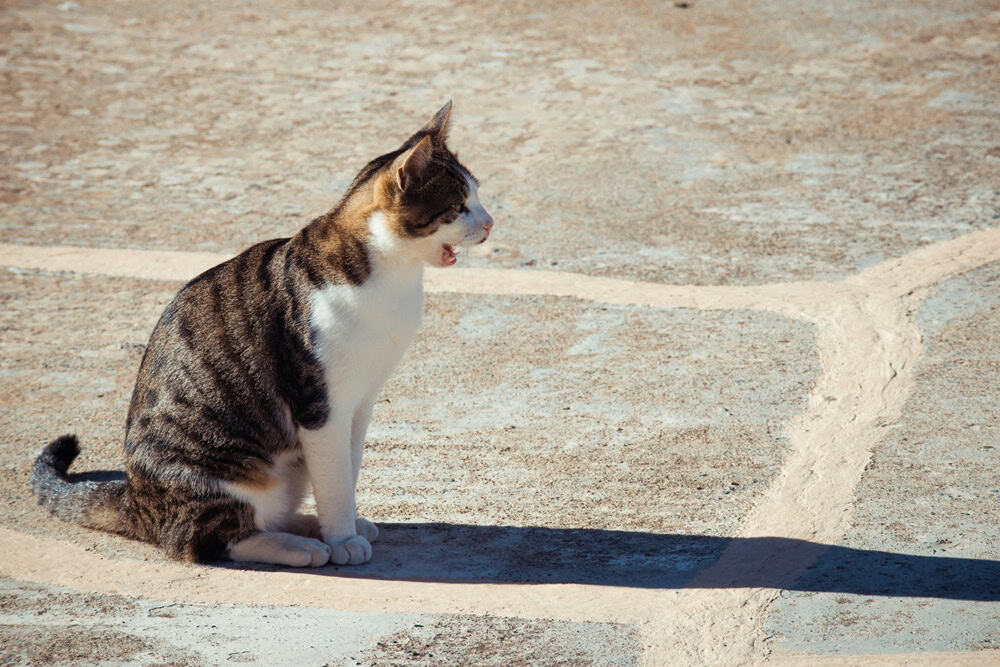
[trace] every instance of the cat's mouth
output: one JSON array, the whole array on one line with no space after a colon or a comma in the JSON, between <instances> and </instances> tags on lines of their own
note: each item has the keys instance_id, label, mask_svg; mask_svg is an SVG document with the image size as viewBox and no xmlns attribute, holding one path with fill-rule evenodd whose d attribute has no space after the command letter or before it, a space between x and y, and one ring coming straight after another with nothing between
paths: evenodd
<instances>
[{"instance_id":1,"label":"cat's mouth","mask_svg":"<svg viewBox=\"0 0 1000 667\"><path fill-rule=\"evenodd\" d=\"M451 266L457 262L457 251L454 245L448 244L442 244L441 249L440 266Z\"/></svg>"}]
</instances>

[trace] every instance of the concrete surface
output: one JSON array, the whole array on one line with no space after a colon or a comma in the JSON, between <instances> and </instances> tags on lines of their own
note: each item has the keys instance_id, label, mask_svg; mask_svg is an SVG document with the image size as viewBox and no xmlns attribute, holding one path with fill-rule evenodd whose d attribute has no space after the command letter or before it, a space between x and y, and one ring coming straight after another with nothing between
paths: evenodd
<instances>
[{"instance_id":1,"label":"concrete surface","mask_svg":"<svg viewBox=\"0 0 1000 667\"><path fill-rule=\"evenodd\" d=\"M0 294L0 454L0 660L7 663L354 664L1000 664L999 422L1000 230L1000 6L992 2L834 3L455 3L337 3L131 5L105 2L4 2L0 11ZM54 435L75 430L85 445L79 471L115 470L134 373L152 325L180 282L252 242L288 234L330 206L364 161L397 145L448 97L456 101L451 143L483 183L482 198L498 223L489 243L462 257L458 269L428 272L424 328L377 405L359 491L362 509L385 529L369 565L309 572L178 565L148 546L52 522L31 502L27 481L33 455Z\"/></svg>"},{"instance_id":2,"label":"concrete surface","mask_svg":"<svg viewBox=\"0 0 1000 667\"><path fill-rule=\"evenodd\" d=\"M169 604L114 595L81 594L56 587L27 584L0 580L0 636L7 648L4 654L14 662L137 665L162 664L184 665L237 664L456 664L469 663L499 665L548 663L554 654L565 664L635 665L638 659L633 629L606 624L555 622L449 614L380 614L270 606Z\"/></svg>"},{"instance_id":3,"label":"concrete surface","mask_svg":"<svg viewBox=\"0 0 1000 667\"><path fill-rule=\"evenodd\" d=\"M776 606L767 626L780 647L799 652L836 653L859 649L863 652L1000 648L1000 564L996 559L1000 537L1000 453L1000 421L996 393L1000 383L1000 263L996 262L940 284L915 316L924 337L924 354L915 369L917 383L900 419L873 452L873 456L855 492L854 519L843 546L887 552L864 558L834 551L821 558L802 575L806 592L788 593Z\"/></svg>"}]
</instances>

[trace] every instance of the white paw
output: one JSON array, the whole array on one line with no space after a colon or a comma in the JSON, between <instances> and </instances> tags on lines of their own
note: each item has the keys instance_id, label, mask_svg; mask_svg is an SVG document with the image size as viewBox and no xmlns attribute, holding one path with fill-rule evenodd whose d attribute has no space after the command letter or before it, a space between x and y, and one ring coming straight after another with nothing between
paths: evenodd
<instances>
[{"instance_id":1,"label":"white paw","mask_svg":"<svg viewBox=\"0 0 1000 667\"><path fill-rule=\"evenodd\" d=\"M355 535L338 542L328 543L331 549L329 560L332 563L338 565L355 565L367 562L372 557L372 547L369 541L364 537L360 535Z\"/></svg>"},{"instance_id":2,"label":"white paw","mask_svg":"<svg viewBox=\"0 0 1000 667\"><path fill-rule=\"evenodd\" d=\"M302 563L295 566L304 567L317 567L325 565L329 562L332 550L330 546L319 540L310 538L296 536L298 540L294 547L295 552Z\"/></svg>"},{"instance_id":3,"label":"white paw","mask_svg":"<svg viewBox=\"0 0 1000 667\"><path fill-rule=\"evenodd\" d=\"M374 543L379 535L379 530L376 524L364 518L358 517L356 520L356 530L357 534L363 536L370 543Z\"/></svg>"},{"instance_id":4,"label":"white paw","mask_svg":"<svg viewBox=\"0 0 1000 667\"><path fill-rule=\"evenodd\" d=\"M319 540L281 532L262 532L253 535L230 547L229 556L233 561L270 563L294 567L318 567L326 564L330 560L331 547Z\"/></svg>"}]
</instances>

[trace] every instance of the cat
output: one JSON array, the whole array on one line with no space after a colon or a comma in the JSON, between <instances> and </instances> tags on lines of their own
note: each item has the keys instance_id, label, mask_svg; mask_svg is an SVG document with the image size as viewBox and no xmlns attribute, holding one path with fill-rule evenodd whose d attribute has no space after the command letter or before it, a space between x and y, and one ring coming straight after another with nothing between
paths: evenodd
<instances>
[{"instance_id":1,"label":"cat","mask_svg":"<svg viewBox=\"0 0 1000 667\"><path fill-rule=\"evenodd\" d=\"M335 208L307 224L293 237L265 241L192 279L169 303L154 329L141 362L126 421L124 480L71 482L66 472L80 450L75 435L57 437L35 460L31 484L39 502L59 519L159 544L171 558L193 562L229 560L299 567L364 563L370 559L378 527L356 514L355 492L367 428L376 397L416 333L422 313L424 264L445 267L455 264L457 248L485 242L494 222L478 199L478 181L445 145L452 106L450 101L396 150L374 159L361 170ZM317 517L296 513L310 483L316 500Z\"/></svg>"}]
</instances>

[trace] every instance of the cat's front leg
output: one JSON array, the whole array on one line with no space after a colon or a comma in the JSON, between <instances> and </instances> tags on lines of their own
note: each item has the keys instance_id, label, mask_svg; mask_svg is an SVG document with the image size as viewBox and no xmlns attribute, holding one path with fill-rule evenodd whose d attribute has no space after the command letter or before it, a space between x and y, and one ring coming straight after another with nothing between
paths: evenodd
<instances>
[{"instance_id":1,"label":"cat's front leg","mask_svg":"<svg viewBox=\"0 0 1000 667\"><path fill-rule=\"evenodd\" d=\"M352 421L351 436L352 470L355 489L358 481L363 454L366 434L370 420L376 394L366 398L356 410ZM379 529L374 522L362 517L356 517L356 530L358 534L363 536L371 542L375 541L379 533Z\"/></svg>"},{"instance_id":2,"label":"cat's front leg","mask_svg":"<svg viewBox=\"0 0 1000 667\"><path fill-rule=\"evenodd\" d=\"M300 429L299 436L314 492L323 542L331 547L330 562L340 565L365 563L370 559L372 554L371 542L357 532L354 478L352 459L351 434L351 419L336 418L332 415L326 424L317 430Z\"/></svg>"}]
</instances>

